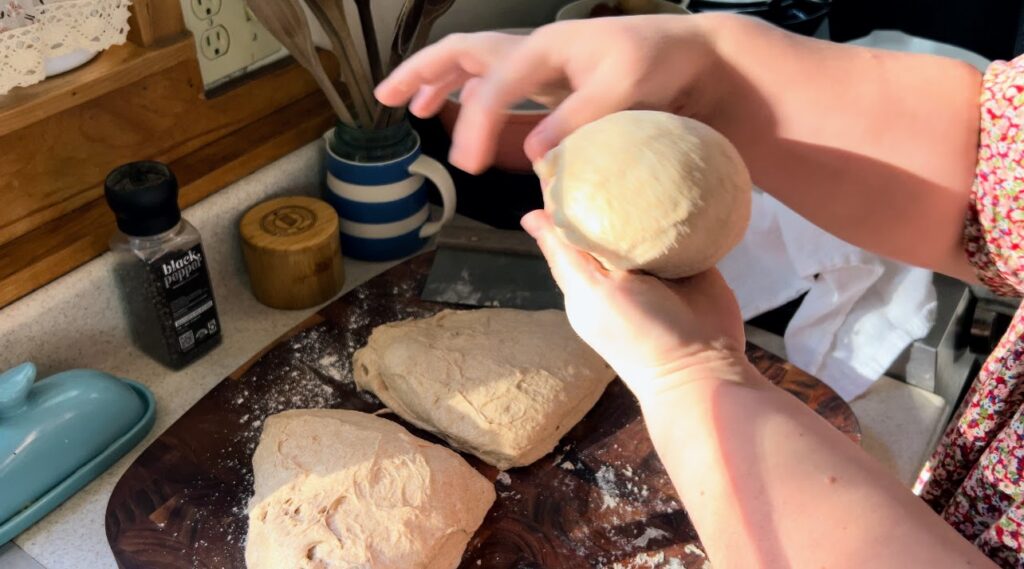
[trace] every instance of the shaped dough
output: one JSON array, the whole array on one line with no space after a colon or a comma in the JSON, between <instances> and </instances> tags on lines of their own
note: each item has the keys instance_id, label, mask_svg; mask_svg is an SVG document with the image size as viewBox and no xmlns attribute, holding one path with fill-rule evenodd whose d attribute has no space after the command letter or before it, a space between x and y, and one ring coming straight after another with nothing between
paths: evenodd
<instances>
[{"instance_id":1,"label":"shaped dough","mask_svg":"<svg viewBox=\"0 0 1024 569\"><path fill-rule=\"evenodd\" d=\"M455 452L416 437L389 420L354 411L321 409L287 411L267 418L253 461L255 493L250 505L248 538L245 552L248 569L306 568L311 569L452 569L458 566L467 543L495 499L494 487Z\"/></svg>"},{"instance_id":2,"label":"shaped dough","mask_svg":"<svg viewBox=\"0 0 1024 569\"><path fill-rule=\"evenodd\" d=\"M430 318L386 324L373 330L367 346L354 353L354 380L362 388L372 391L390 408L411 423L435 433L454 445L501 469L530 464L552 450L560 438L590 410L616 373L576 336L562 310L529 311L506 309L484 309L468 311L445 310Z\"/></svg>"},{"instance_id":3,"label":"shaped dough","mask_svg":"<svg viewBox=\"0 0 1024 569\"><path fill-rule=\"evenodd\" d=\"M723 136L703 123L671 114L652 111L623 111L606 116L576 130L534 166L545 190L545 205L562 237L569 243L592 254L609 269L642 270L664 278L679 278L703 272L713 266L742 239L750 216L752 183L748 172L736 148Z\"/></svg>"}]
</instances>

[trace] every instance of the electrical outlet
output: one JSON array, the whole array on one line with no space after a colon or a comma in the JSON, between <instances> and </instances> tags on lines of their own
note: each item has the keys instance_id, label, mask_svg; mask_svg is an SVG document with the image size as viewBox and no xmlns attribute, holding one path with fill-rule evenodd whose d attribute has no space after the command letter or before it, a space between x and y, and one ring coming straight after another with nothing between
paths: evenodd
<instances>
[{"instance_id":1,"label":"electrical outlet","mask_svg":"<svg viewBox=\"0 0 1024 569\"><path fill-rule=\"evenodd\" d=\"M221 0L191 0L191 7L193 15L199 19L213 18L220 12L222 3Z\"/></svg>"},{"instance_id":2,"label":"electrical outlet","mask_svg":"<svg viewBox=\"0 0 1024 569\"><path fill-rule=\"evenodd\" d=\"M205 31L200 37L199 46L200 53L208 60L214 60L226 55L230 50L231 43L229 33L223 25L219 25Z\"/></svg>"},{"instance_id":3,"label":"electrical outlet","mask_svg":"<svg viewBox=\"0 0 1024 569\"><path fill-rule=\"evenodd\" d=\"M243 0L179 0L186 25L195 38L199 64L205 87L208 90L288 54L271 34L254 18Z\"/></svg>"}]
</instances>

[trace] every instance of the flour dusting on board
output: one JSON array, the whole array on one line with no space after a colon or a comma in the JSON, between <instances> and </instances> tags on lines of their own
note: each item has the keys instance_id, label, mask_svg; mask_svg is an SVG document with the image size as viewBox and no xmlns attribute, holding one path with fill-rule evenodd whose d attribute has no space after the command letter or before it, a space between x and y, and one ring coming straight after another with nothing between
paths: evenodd
<instances>
[{"instance_id":1,"label":"flour dusting on board","mask_svg":"<svg viewBox=\"0 0 1024 569\"><path fill-rule=\"evenodd\" d=\"M295 363L307 366L312 370L331 380L339 382L353 382L351 366L352 355L357 348L349 339L347 334L340 336L320 327L315 327L294 337L288 344L293 353L292 359Z\"/></svg>"},{"instance_id":2,"label":"flour dusting on board","mask_svg":"<svg viewBox=\"0 0 1024 569\"><path fill-rule=\"evenodd\" d=\"M616 486L616 474L614 469L607 465L603 465L596 474L597 483L601 493L603 508L615 508L619 503L620 494L619 490Z\"/></svg>"},{"instance_id":3,"label":"flour dusting on board","mask_svg":"<svg viewBox=\"0 0 1024 569\"><path fill-rule=\"evenodd\" d=\"M614 563L610 569L628 569L651 568L659 568L664 566L665 558L664 553L659 552L657 553L642 553L638 554L624 564L622 563Z\"/></svg>"},{"instance_id":4,"label":"flour dusting on board","mask_svg":"<svg viewBox=\"0 0 1024 569\"><path fill-rule=\"evenodd\" d=\"M647 547L648 543L653 539L661 539L669 536L668 532L657 528L648 527L640 537L633 541L633 545L637 547Z\"/></svg>"},{"instance_id":5,"label":"flour dusting on board","mask_svg":"<svg viewBox=\"0 0 1024 569\"><path fill-rule=\"evenodd\" d=\"M667 558L664 553L641 553L626 561L617 562L603 569L688 569L688 566L681 560L677 558ZM712 569L711 565L705 561L699 569Z\"/></svg>"},{"instance_id":6,"label":"flour dusting on board","mask_svg":"<svg viewBox=\"0 0 1024 569\"><path fill-rule=\"evenodd\" d=\"M712 565L702 550L693 544L687 544L684 548L684 552L697 557L702 560L700 567L696 569L712 569ZM685 569L685 567L680 564L681 569Z\"/></svg>"}]
</instances>

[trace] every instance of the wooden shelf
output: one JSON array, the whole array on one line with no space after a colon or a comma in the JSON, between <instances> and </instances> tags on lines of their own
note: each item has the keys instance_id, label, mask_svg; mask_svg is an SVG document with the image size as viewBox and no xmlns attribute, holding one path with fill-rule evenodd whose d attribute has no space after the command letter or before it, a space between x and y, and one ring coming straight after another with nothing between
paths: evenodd
<instances>
[{"instance_id":1,"label":"wooden shelf","mask_svg":"<svg viewBox=\"0 0 1024 569\"><path fill-rule=\"evenodd\" d=\"M317 91L218 139L170 163L181 185L180 201L183 208L192 205L245 175L317 138L334 124L334 116L323 95ZM114 232L114 220L101 197L0 246L0 308L10 303L105 252L109 236Z\"/></svg>"},{"instance_id":2,"label":"wooden shelf","mask_svg":"<svg viewBox=\"0 0 1024 569\"><path fill-rule=\"evenodd\" d=\"M103 200L103 179L112 168L133 160L152 159L168 163L180 181L182 206L189 206L274 160L317 138L333 124L331 109L308 73L289 59L267 66L213 95L205 94L192 35L184 25L180 0L132 0L127 42L106 50L78 69L0 96L0 222L0 308L9 304L104 252L115 224ZM338 72L333 58L320 55L333 77Z\"/></svg>"},{"instance_id":3,"label":"wooden shelf","mask_svg":"<svg viewBox=\"0 0 1024 569\"><path fill-rule=\"evenodd\" d=\"M111 47L83 66L67 73L24 88L16 88L7 94L0 97L0 136L4 135L108 93L180 63L194 58L194 45L191 35L185 35L165 45L142 48L131 42Z\"/></svg>"}]
</instances>

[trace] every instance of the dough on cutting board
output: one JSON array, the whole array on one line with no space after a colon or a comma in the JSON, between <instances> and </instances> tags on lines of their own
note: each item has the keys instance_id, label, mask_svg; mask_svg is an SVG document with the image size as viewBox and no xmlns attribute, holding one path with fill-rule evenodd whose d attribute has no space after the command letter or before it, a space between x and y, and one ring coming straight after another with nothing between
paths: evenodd
<instances>
[{"instance_id":1,"label":"dough on cutting board","mask_svg":"<svg viewBox=\"0 0 1024 569\"><path fill-rule=\"evenodd\" d=\"M530 464L551 451L561 437L592 408L616 373L575 334L562 310L531 311L508 309L482 309L465 311L445 310L429 318L386 324L374 329L366 346L355 353L353 363L356 385L377 395L389 408L411 423L440 436L454 446L502 469Z\"/></svg>"},{"instance_id":2,"label":"dough on cutting board","mask_svg":"<svg viewBox=\"0 0 1024 569\"><path fill-rule=\"evenodd\" d=\"M253 461L255 494L250 503L249 526L245 555L248 569L308 568L413 569L452 569L458 566L467 543L496 498L493 485L451 450L415 437L397 423L357 411L317 409L285 411L267 418Z\"/></svg>"},{"instance_id":3,"label":"dough on cutting board","mask_svg":"<svg viewBox=\"0 0 1024 569\"><path fill-rule=\"evenodd\" d=\"M603 117L576 130L534 165L544 188L545 208L550 212L557 230L567 242L590 253L609 269L642 270L664 278L679 278L697 274L712 267L742 239L750 216L752 183L745 164L730 141L709 126L691 119L654 111L623 111Z\"/></svg>"}]
</instances>

